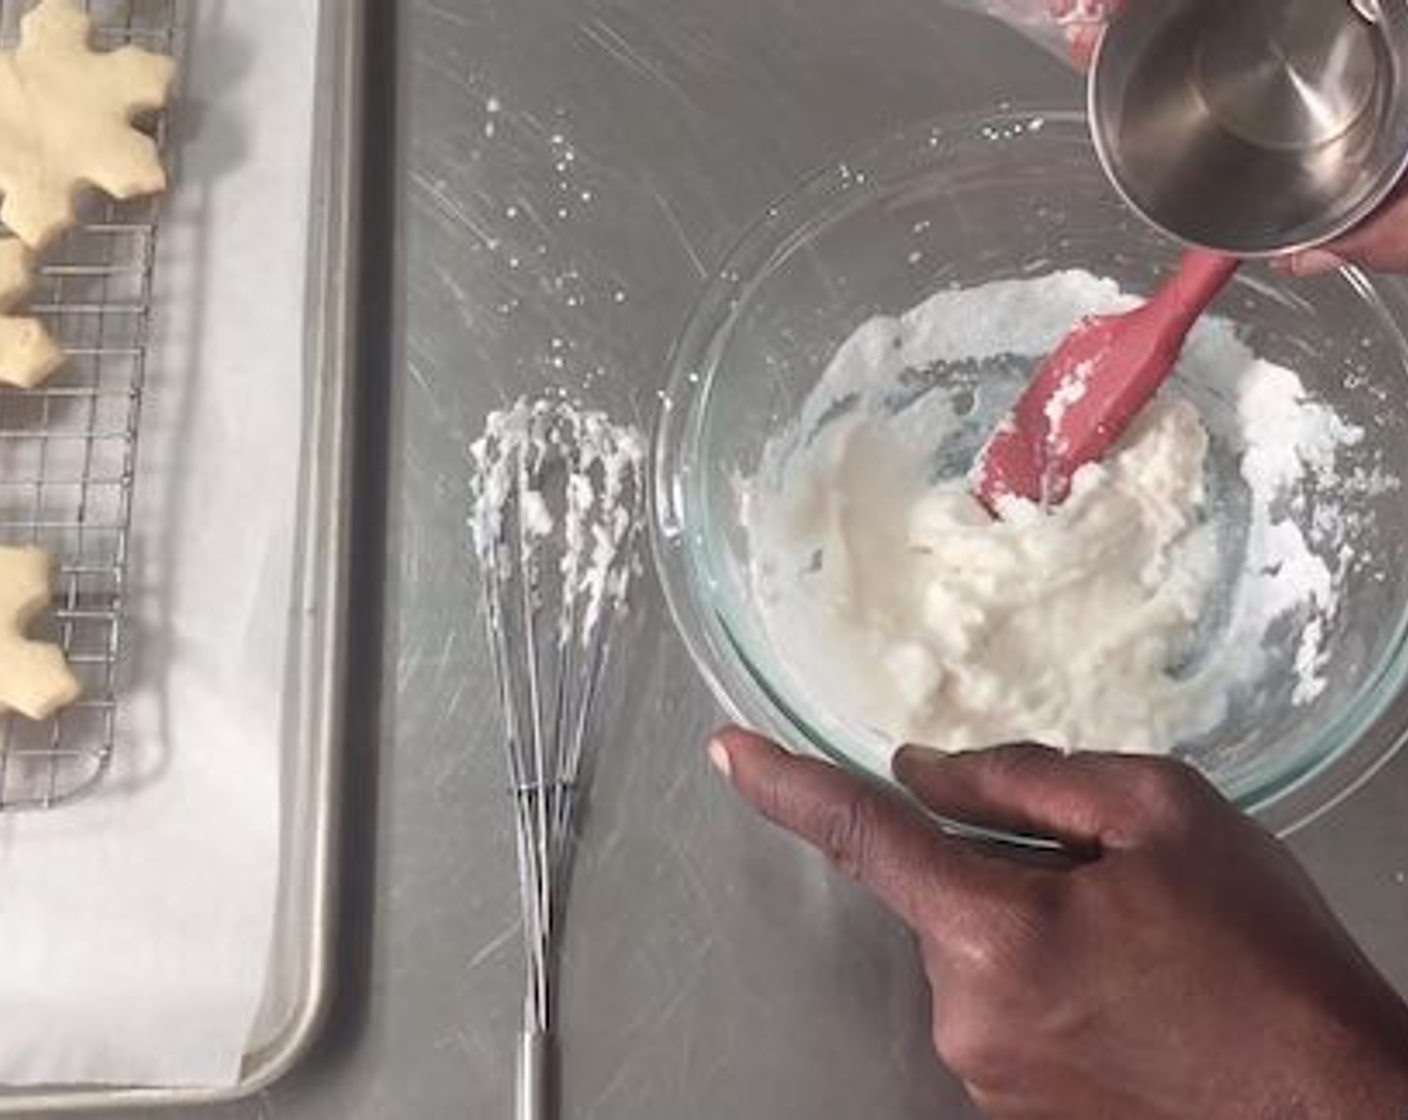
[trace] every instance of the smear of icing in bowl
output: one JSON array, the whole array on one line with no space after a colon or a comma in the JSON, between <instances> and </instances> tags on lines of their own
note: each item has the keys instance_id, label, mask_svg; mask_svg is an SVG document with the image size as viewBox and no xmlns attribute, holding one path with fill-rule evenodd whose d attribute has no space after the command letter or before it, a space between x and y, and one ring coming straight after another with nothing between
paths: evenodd
<instances>
[{"instance_id":1,"label":"smear of icing in bowl","mask_svg":"<svg viewBox=\"0 0 1408 1120\"><path fill-rule=\"evenodd\" d=\"M1174 385L1108 462L1085 469L1068 504L1050 513L1018 502L994 523L967 494L963 471L991 425L1021 389L1025 361L1047 353L1082 314L1121 311L1133 302L1115 284L1080 270L940 292L900 317L874 317L843 343L793 423L769 439L757 474L747 482L745 518L753 595L790 692L883 765L893 747L908 740L956 750L1031 739L1074 750L1196 751L1200 743L1254 733L1264 708L1311 705L1321 694L1344 578L1358 555L1356 495L1399 484L1391 475L1361 464L1356 486L1343 486L1340 459L1362 441L1364 432L1309 396L1296 372L1256 357L1226 321L1206 320L1190 339Z\"/></svg>"}]
</instances>

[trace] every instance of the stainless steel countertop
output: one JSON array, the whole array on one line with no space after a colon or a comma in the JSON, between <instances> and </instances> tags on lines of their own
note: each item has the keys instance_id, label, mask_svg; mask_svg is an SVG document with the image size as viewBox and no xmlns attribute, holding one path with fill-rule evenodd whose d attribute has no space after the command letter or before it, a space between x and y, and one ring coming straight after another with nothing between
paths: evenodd
<instances>
[{"instance_id":1,"label":"stainless steel countertop","mask_svg":"<svg viewBox=\"0 0 1408 1120\"><path fill-rule=\"evenodd\" d=\"M390 371L390 477L384 653L379 712L372 680L358 684L342 990L325 1045L291 1078L252 1101L188 1116L309 1120L508 1117L519 986L512 851L494 704L464 558L464 445L489 407L527 388L588 381L591 398L647 422L664 379L666 352L702 279L770 199L866 137L936 113L1012 100L1074 104L1076 80L1002 28L948 12L940 0L423 0L398 7L399 254L391 285L401 321ZM718 715L652 591L639 618L642 635L619 737L606 747L572 905L565 996L566 1115L577 1120L656 1120L968 1117L960 1092L937 1069L928 1052L926 993L904 933L854 888L743 813L703 764L698 745ZM1295 843L1343 916L1394 981L1408 991L1408 755ZM370 550L383 538L373 516L364 540Z\"/></svg>"}]
</instances>

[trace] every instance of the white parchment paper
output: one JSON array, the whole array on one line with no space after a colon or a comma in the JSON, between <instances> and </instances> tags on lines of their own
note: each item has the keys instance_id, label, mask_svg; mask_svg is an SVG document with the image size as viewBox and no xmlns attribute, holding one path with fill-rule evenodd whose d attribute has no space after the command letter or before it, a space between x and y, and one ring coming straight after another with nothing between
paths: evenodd
<instances>
[{"instance_id":1,"label":"white parchment paper","mask_svg":"<svg viewBox=\"0 0 1408 1120\"><path fill-rule=\"evenodd\" d=\"M0 1083L233 1084L265 989L278 879L281 726L301 432L305 273L317 0L189 0L187 66L170 145L175 184L164 212L156 281L158 294L137 482L132 643L116 765L105 788L85 802L49 813L0 818Z\"/></svg>"}]
</instances>

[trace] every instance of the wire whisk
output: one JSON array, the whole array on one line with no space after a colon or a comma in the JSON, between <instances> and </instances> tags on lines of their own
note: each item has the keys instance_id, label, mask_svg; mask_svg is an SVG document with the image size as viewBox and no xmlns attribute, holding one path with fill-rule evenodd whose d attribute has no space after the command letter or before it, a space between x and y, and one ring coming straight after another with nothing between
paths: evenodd
<instances>
[{"instance_id":1,"label":"wire whisk","mask_svg":"<svg viewBox=\"0 0 1408 1120\"><path fill-rule=\"evenodd\" d=\"M519 1120L545 1120L556 1113L552 1039L558 937L571 870L577 814L590 778L599 697L630 586L639 564L637 548L645 498L644 441L636 430L614 424L604 415L559 399L523 400L489 417L484 435L471 446L471 531L482 577L484 612L503 717L514 814L526 969L522 1032L519 1039L516 1101Z\"/></svg>"}]
</instances>

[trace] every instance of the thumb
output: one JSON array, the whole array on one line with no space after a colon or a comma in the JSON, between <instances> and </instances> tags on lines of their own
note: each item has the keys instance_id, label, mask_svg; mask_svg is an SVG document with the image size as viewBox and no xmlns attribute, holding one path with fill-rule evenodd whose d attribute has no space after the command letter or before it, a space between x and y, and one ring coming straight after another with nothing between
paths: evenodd
<instances>
[{"instance_id":1,"label":"thumb","mask_svg":"<svg viewBox=\"0 0 1408 1120\"><path fill-rule=\"evenodd\" d=\"M1280 271L1298 277L1309 277L1331 272L1350 262L1372 271L1387 273L1408 273L1408 195L1401 187L1399 193L1364 223L1348 234L1326 245L1279 259L1275 263Z\"/></svg>"},{"instance_id":2,"label":"thumb","mask_svg":"<svg viewBox=\"0 0 1408 1120\"><path fill-rule=\"evenodd\" d=\"M986 912L987 904L995 902L1015 878L940 831L912 805L870 783L819 760L795 757L766 739L735 727L719 731L708 747L713 764L760 814L822 851L845 872L865 886L912 927L936 934L952 928L955 922Z\"/></svg>"},{"instance_id":3,"label":"thumb","mask_svg":"<svg viewBox=\"0 0 1408 1120\"><path fill-rule=\"evenodd\" d=\"M1067 755L1043 746L1025 744L951 755L909 746L898 752L892 765L897 779L933 812L964 823L1056 840L1074 851L1095 854L1106 848L1129 848L1153 831L1177 820L1203 783L1191 769L1164 759L1094 754Z\"/></svg>"}]
</instances>

